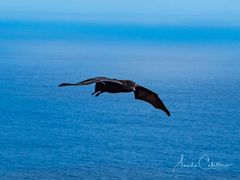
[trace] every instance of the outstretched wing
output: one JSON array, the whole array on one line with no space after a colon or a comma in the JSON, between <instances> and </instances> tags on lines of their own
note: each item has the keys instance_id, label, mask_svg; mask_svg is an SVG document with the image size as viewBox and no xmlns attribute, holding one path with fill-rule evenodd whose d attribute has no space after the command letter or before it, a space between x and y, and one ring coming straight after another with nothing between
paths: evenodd
<instances>
[{"instance_id":1,"label":"outstretched wing","mask_svg":"<svg viewBox=\"0 0 240 180\"><path fill-rule=\"evenodd\" d=\"M137 99L145 101L151 104L156 108L163 110L169 117L170 115L170 113L166 107L156 93L155 93L148 89L141 86L136 86L135 88L136 90L134 92L136 100Z\"/></svg>"},{"instance_id":2,"label":"outstretched wing","mask_svg":"<svg viewBox=\"0 0 240 180\"><path fill-rule=\"evenodd\" d=\"M104 84L106 82L111 82L116 83L122 85L124 84L120 81L116 79L114 79L103 77L94 77L96 78L92 78L76 83L62 83L58 86L60 87L65 86L75 86L84 85L88 85L94 83L100 82Z\"/></svg>"}]
</instances>

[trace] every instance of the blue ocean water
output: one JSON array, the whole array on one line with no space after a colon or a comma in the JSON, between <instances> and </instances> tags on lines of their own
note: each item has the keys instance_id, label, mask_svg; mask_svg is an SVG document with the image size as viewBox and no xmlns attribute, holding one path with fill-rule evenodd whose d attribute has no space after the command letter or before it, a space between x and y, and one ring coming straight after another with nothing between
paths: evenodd
<instances>
[{"instance_id":1,"label":"blue ocean water","mask_svg":"<svg viewBox=\"0 0 240 180\"><path fill-rule=\"evenodd\" d=\"M240 173L240 140L239 130L240 109L239 105L240 99L240 59L240 31L236 28L171 27L164 26L150 27L140 26L101 24L56 23L17 21L0 21L0 85L0 173L1 179L184 179L240 179ZM134 100L133 94L101 94L98 98L91 96L94 86L61 88L56 87L62 82L77 82L94 76L104 76L121 79L131 79L144 86L158 93L173 115L169 118L162 112L141 101ZM211 160L203 159L202 167L193 167L205 155ZM185 167L179 165L183 154ZM206 166L212 163L216 165L215 169Z\"/></svg>"}]
</instances>

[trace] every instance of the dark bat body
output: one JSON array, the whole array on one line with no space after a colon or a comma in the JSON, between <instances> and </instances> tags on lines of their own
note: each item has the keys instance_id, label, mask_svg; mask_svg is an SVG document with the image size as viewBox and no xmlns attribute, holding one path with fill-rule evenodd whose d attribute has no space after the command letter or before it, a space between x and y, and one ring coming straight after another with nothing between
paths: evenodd
<instances>
[{"instance_id":1,"label":"dark bat body","mask_svg":"<svg viewBox=\"0 0 240 180\"><path fill-rule=\"evenodd\" d=\"M124 85L114 83L112 82L105 82L104 84L100 82L97 82L95 86L95 92L99 92L99 91L103 93L103 92L114 93L128 92L132 92L132 89L128 89L123 86Z\"/></svg>"},{"instance_id":2,"label":"dark bat body","mask_svg":"<svg viewBox=\"0 0 240 180\"><path fill-rule=\"evenodd\" d=\"M74 84L70 83L63 83L59 85L59 87L66 86L75 86L86 85L90 84L95 83L95 92L92 93L92 95L98 96L102 93L106 92L111 93L133 92L134 92L135 98L140 100L145 101L153 105L155 108L163 110L170 117L170 113L157 94L148 89L138 85L134 82L130 80L122 80L112 79L104 77L97 77L95 78L87 79L87 80L77 83Z\"/></svg>"}]
</instances>

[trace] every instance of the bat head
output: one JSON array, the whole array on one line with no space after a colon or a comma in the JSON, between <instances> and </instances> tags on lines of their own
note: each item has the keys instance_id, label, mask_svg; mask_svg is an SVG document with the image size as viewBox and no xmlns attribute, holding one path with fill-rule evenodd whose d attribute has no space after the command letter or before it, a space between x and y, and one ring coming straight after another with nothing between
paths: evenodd
<instances>
[{"instance_id":1,"label":"bat head","mask_svg":"<svg viewBox=\"0 0 240 180\"><path fill-rule=\"evenodd\" d=\"M126 80L125 83L126 81L126 85L130 90L131 88L134 92L135 90L136 83L130 80Z\"/></svg>"}]
</instances>

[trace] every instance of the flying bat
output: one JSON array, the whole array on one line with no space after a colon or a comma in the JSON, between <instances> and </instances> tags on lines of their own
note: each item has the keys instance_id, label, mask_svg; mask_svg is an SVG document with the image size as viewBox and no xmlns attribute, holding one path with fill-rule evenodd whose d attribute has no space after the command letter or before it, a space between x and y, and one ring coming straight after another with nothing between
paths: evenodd
<instances>
[{"instance_id":1,"label":"flying bat","mask_svg":"<svg viewBox=\"0 0 240 180\"><path fill-rule=\"evenodd\" d=\"M135 98L149 103L155 107L155 108L163 110L170 117L170 113L162 101L158 96L159 95L150 90L137 84L133 81L129 80L123 80L113 79L105 77L94 77L96 78L92 78L76 83L62 83L58 86L60 87L67 86L75 86L88 85L94 83L95 83L95 91L91 94L97 96L98 96L102 93L106 92L111 93L132 92L134 92Z\"/></svg>"}]
</instances>

